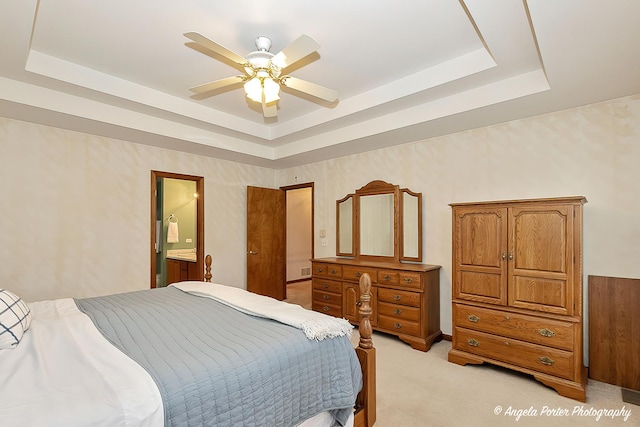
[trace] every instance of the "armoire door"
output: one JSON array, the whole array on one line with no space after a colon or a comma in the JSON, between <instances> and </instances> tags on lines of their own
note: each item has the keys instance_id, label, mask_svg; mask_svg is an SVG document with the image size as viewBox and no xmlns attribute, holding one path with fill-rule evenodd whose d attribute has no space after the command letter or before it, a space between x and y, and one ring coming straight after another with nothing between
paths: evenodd
<instances>
[{"instance_id":1,"label":"armoire door","mask_svg":"<svg viewBox=\"0 0 640 427\"><path fill-rule=\"evenodd\" d=\"M544 206L522 206L509 208L509 266L508 270L509 280L509 305L516 307L566 315L573 315L573 306L568 302L573 301L573 288L571 279L573 275L573 206L567 205Z\"/></svg>"},{"instance_id":2,"label":"armoire door","mask_svg":"<svg viewBox=\"0 0 640 427\"><path fill-rule=\"evenodd\" d=\"M455 207L454 212L453 236L454 258L453 262L455 275L454 298L501 305L506 305L507 301L507 215L507 209L498 207Z\"/></svg>"}]
</instances>

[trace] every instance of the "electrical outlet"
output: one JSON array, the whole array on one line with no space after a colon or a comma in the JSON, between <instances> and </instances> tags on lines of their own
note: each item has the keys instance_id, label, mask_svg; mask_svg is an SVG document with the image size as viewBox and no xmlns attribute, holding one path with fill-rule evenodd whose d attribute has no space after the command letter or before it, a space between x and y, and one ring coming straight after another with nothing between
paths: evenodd
<instances>
[{"instance_id":1,"label":"electrical outlet","mask_svg":"<svg viewBox=\"0 0 640 427\"><path fill-rule=\"evenodd\" d=\"M325 247L328 246L327 240L325 239L321 239L321 246Z\"/></svg>"},{"instance_id":2,"label":"electrical outlet","mask_svg":"<svg viewBox=\"0 0 640 427\"><path fill-rule=\"evenodd\" d=\"M184 241L187 243L192 243L193 241L193 239L189 238L188 238Z\"/></svg>"}]
</instances>

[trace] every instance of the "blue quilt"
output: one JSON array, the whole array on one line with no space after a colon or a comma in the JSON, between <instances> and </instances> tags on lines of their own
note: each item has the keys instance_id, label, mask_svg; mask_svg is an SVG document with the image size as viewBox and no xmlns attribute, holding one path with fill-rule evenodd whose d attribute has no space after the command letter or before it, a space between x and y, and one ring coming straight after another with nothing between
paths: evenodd
<instances>
[{"instance_id":1,"label":"blue quilt","mask_svg":"<svg viewBox=\"0 0 640 427\"><path fill-rule=\"evenodd\" d=\"M108 340L147 370L156 382L163 400L166 426L292 426L323 411L331 411L337 426L343 425L351 412L362 383L361 369L355 352L347 337L314 341L307 339L301 330L267 319L246 315L209 298L193 296L173 287L169 287L101 297L75 300L78 307L91 318L96 326Z\"/></svg>"}]
</instances>

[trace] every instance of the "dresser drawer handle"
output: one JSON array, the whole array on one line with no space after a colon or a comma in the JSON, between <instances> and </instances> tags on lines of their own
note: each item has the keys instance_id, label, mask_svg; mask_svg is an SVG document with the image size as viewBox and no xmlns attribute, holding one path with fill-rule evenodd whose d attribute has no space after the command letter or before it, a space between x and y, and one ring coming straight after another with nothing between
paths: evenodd
<instances>
[{"instance_id":1,"label":"dresser drawer handle","mask_svg":"<svg viewBox=\"0 0 640 427\"><path fill-rule=\"evenodd\" d=\"M394 313L397 315L398 315L402 314L402 310L400 309L395 309Z\"/></svg>"},{"instance_id":2,"label":"dresser drawer handle","mask_svg":"<svg viewBox=\"0 0 640 427\"><path fill-rule=\"evenodd\" d=\"M330 297L327 295L323 295L323 300L329 300Z\"/></svg>"},{"instance_id":3,"label":"dresser drawer handle","mask_svg":"<svg viewBox=\"0 0 640 427\"><path fill-rule=\"evenodd\" d=\"M320 267L316 269L317 273L321 273L323 272L323 268Z\"/></svg>"},{"instance_id":4,"label":"dresser drawer handle","mask_svg":"<svg viewBox=\"0 0 640 427\"><path fill-rule=\"evenodd\" d=\"M337 274L337 270L335 269L333 269L329 272L334 275Z\"/></svg>"},{"instance_id":5,"label":"dresser drawer handle","mask_svg":"<svg viewBox=\"0 0 640 427\"><path fill-rule=\"evenodd\" d=\"M358 307L359 307L363 304L362 303L361 301L357 301L355 305Z\"/></svg>"},{"instance_id":6,"label":"dresser drawer handle","mask_svg":"<svg viewBox=\"0 0 640 427\"><path fill-rule=\"evenodd\" d=\"M325 283L324 285L323 283L323 288L326 289L330 288L329 287L329 285Z\"/></svg>"},{"instance_id":7,"label":"dresser drawer handle","mask_svg":"<svg viewBox=\"0 0 640 427\"><path fill-rule=\"evenodd\" d=\"M539 358L540 362L545 365L550 366L554 364L554 360L549 358L550 357L543 356Z\"/></svg>"},{"instance_id":8,"label":"dresser drawer handle","mask_svg":"<svg viewBox=\"0 0 640 427\"><path fill-rule=\"evenodd\" d=\"M410 284L413 282L413 279L409 277L406 277L404 280L405 283Z\"/></svg>"},{"instance_id":9,"label":"dresser drawer handle","mask_svg":"<svg viewBox=\"0 0 640 427\"><path fill-rule=\"evenodd\" d=\"M390 281L391 279L392 278L388 275L384 275L383 278L385 281Z\"/></svg>"},{"instance_id":10,"label":"dresser drawer handle","mask_svg":"<svg viewBox=\"0 0 640 427\"><path fill-rule=\"evenodd\" d=\"M392 298L396 301L400 301L401 300L401 296L396 294L394 294Z\"/></svg>"},{"instance_id":11,"label":"dresser drawer handle","mask_svg":"<svg viewBox=\"0 0 640 427\"><path fill-rule=\"evenodd\" d=\"M478 347L479 346L479 342L476 340L472 338L473 339L469 339L468 342L469 345L474 347Z\"/></svg>"},{"instance_id":12,"label":"dresser drawer handle","mask_svg":"<svg viewBox=\"0 0 640 427\"><path fill-rule=\"evenodd\" d=\"M356 272L355 275L356 278L360 278L362 275L362 273L360 272Z\"/></svg>"},{"instance_id":13,"label":"dresser drawer handle","mask_svg":"<svg viewBox=\"0 0 640 427\"><path fill-rule=\"evenodd\" d=\"M324 306L323 309L324 312L326 312L330 310L330 307L326 306Z\"/></svg>"},{"instance_id":14,"label":"dresser drawer handle","mask_svg":"<svg viewBox=\"0 0 640 427\"><path fill-rule=\"evenodd\" d=\"M478 316L474 315L469 315L468 318L469 321L475 323L476 323L481 319Z\"/></svg>"},{"instance_id":15,"label":"dresser drawer handle","mask_svg":"<svg viewBox=\"0 0 640 427\"><path fill-rule=\"evenodd\" d=\"M400 329L402 328L402 324L397 322L394 325L394 326L396 329Z\"/></svg>"},{"instance_id":16,"label":"dresser drawer handle","mask_svg":"<svg viewBox=\"0 0 640 427\"><path fill-rule=\"evenodd\" d=\"M549 337L550 338L554 336L555 334L556 333L548 329L544 328L545 329L540 329L538 330L539 334L545 337Z\"/></svg>"}]
</instances>

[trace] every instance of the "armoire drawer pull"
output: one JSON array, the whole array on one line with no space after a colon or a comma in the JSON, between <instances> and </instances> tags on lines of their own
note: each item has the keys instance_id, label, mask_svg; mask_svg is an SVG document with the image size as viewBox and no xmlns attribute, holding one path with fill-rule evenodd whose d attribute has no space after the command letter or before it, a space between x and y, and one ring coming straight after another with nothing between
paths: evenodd
<instances>
[{"instance_id":1,"label":"armoire drawer pull","mask_svg":"<svg viewBox=\"0 0 640 427\"><path fill-rule=\"evenodd\" d=\"M473 339L469 339L468 342L469 345L474 347L478 347L479 346L479 342L476 340L472 338Z\"/></svg>"},{"instance_id":2,"label":"armoire drawer pull","mask_svg":"<svg viewBox=\"0 0 640 427\"><path fill-rule=\"evenodd\" d=\"M397 315L398 315L402 314L402 310L400 309L395 309L394 313Z\"/></svg>"},{"instance_id":3,"label":"armoire drawer pull","mask_svg":"<svg viewBox=\"0 0 640 427\"><path fill-rule=\"evenodd\" d=\"M545 365L550 366L554 364L554 360L549 358L550 357L543 356L539 358L540 362Z\"/></svg>"},{"instance_id":4,"label":"armoire drawer pull","mask_svg":"<svg viewBox=\"0 0 640 427\"><path fill-rule=\"evenodd\" d=\"M330 273L335 275L336 273L337 275L337 271L336 269L332 269L330 272Z\"/></svg>"},{"instance_id":5,"label":"armoire drawer pull","mask_svg":"<svg viewBox=\"0 0 640 427\"><path fill-rule=\"evenodd\" d=\"M396 301L400 301L401 300L401 296L396 294L394 294L392 298Z\"/></svg>"},{"instance_id":6,"label":"armoire drawer pull","mask_svg":"<svg viewBox=\"0 0 640 427\"><path fill-rule=\"evenodd\" d=\"M320 267L316 269L317 273L321 273L323 272L323 268Z\"/></svg>"},{"instance_id":7,"label":"armoire drawer pull","mask_svg":"<svg viewBox=\"0 0 640 427\"><path fill-rule=\"evenodd\" d=\"M326 306L324 306L323 309L324 312L326 312L330 310L330 307Z\"/></svg>"},{"instance_id":8,"label":"armoire drawer pull","mask_svg":"<svg viewBox=\"0 0 640 427\"><path fill-rule=\"evenodd\" d=\"M478 316L474 315L469 315L468 318L469 321L475 323L476 323L481 319Z\"/></svg>"},{"instance_id":9,"label":"armoire drawer pull","mask_svg":"<svg viewBox=\"0 0 640 427\"><path fill-rule=\"evenodd\" d=\"M361 301L357 301L355 305L358 307L359 307L363 304L362 303Z\"/></svg>"},{"instance_id":10,"label":"armoire drawer pull","mask_svg":"<svg viewBox=\"0 0 640 427\"><path fill-rule=\"evenodd\" d=\"M543 329L539 329L538 331L540 334L541 335L545 337L553 337L555 334L556 333L546 328Z\"/></svg>"},{"instance_id":11,"label":"armoire drawer pull","mask_svg":"<svg viewBox=\"0 0 640 427\"><path fill-rule=\"evenodd\" d=\"M329 285L325 283L324 285L323 283L323 288L326 289L330 288L329 287Z\"/></svg>"},{"instance_id":12,"label":"armoire drawer pull","mask_svg":"<svg viewBox=\"0 0 640 427\"><path fill-rule=\"evenodd\" d=\"M362 273L360 272L356 272L355 275L356 278L360 278L362 275Z\"/></svg>"},{"instance_id":13,"label":"armoire drawer pull","mask_svg":"<svg viewBox=\"0 0 640 427\"><path fill-rule=\"evenodd\" d=\"M407 277L404 279L405 283L410 284L413 282L413 279L409 277Z\"/></svg>"},{"instance_id":14,"label":"armoire drawer pull","mask_svg":"<svg viewBox=\"0 0 640 427\"><path fill-rule=\"evenodd\" d=\"M329 300L330 297L327 295L323 295L323 300Z\"/></svg>"},{"instance_id":15,"label":"armoire drawer pull","mask_svg":"<svg viewBox=\"0 0 640 427\"><path fill-rule=\"evenodd\" d=\"M387 281L391 280L391 277L388 275L384 275L383 278L386 282Z\"/></svg>"},{"instance_id":16,"label":"armoire drawer pull","mask_svg":"<svg viewBox=\"0 0 640 427\"><path fill-rule=\"evenodd\" d=\"M402 324L397 322L394 325L394 326L396 329L400 329L402 328Z\"/></svg>"}]
</instances>

